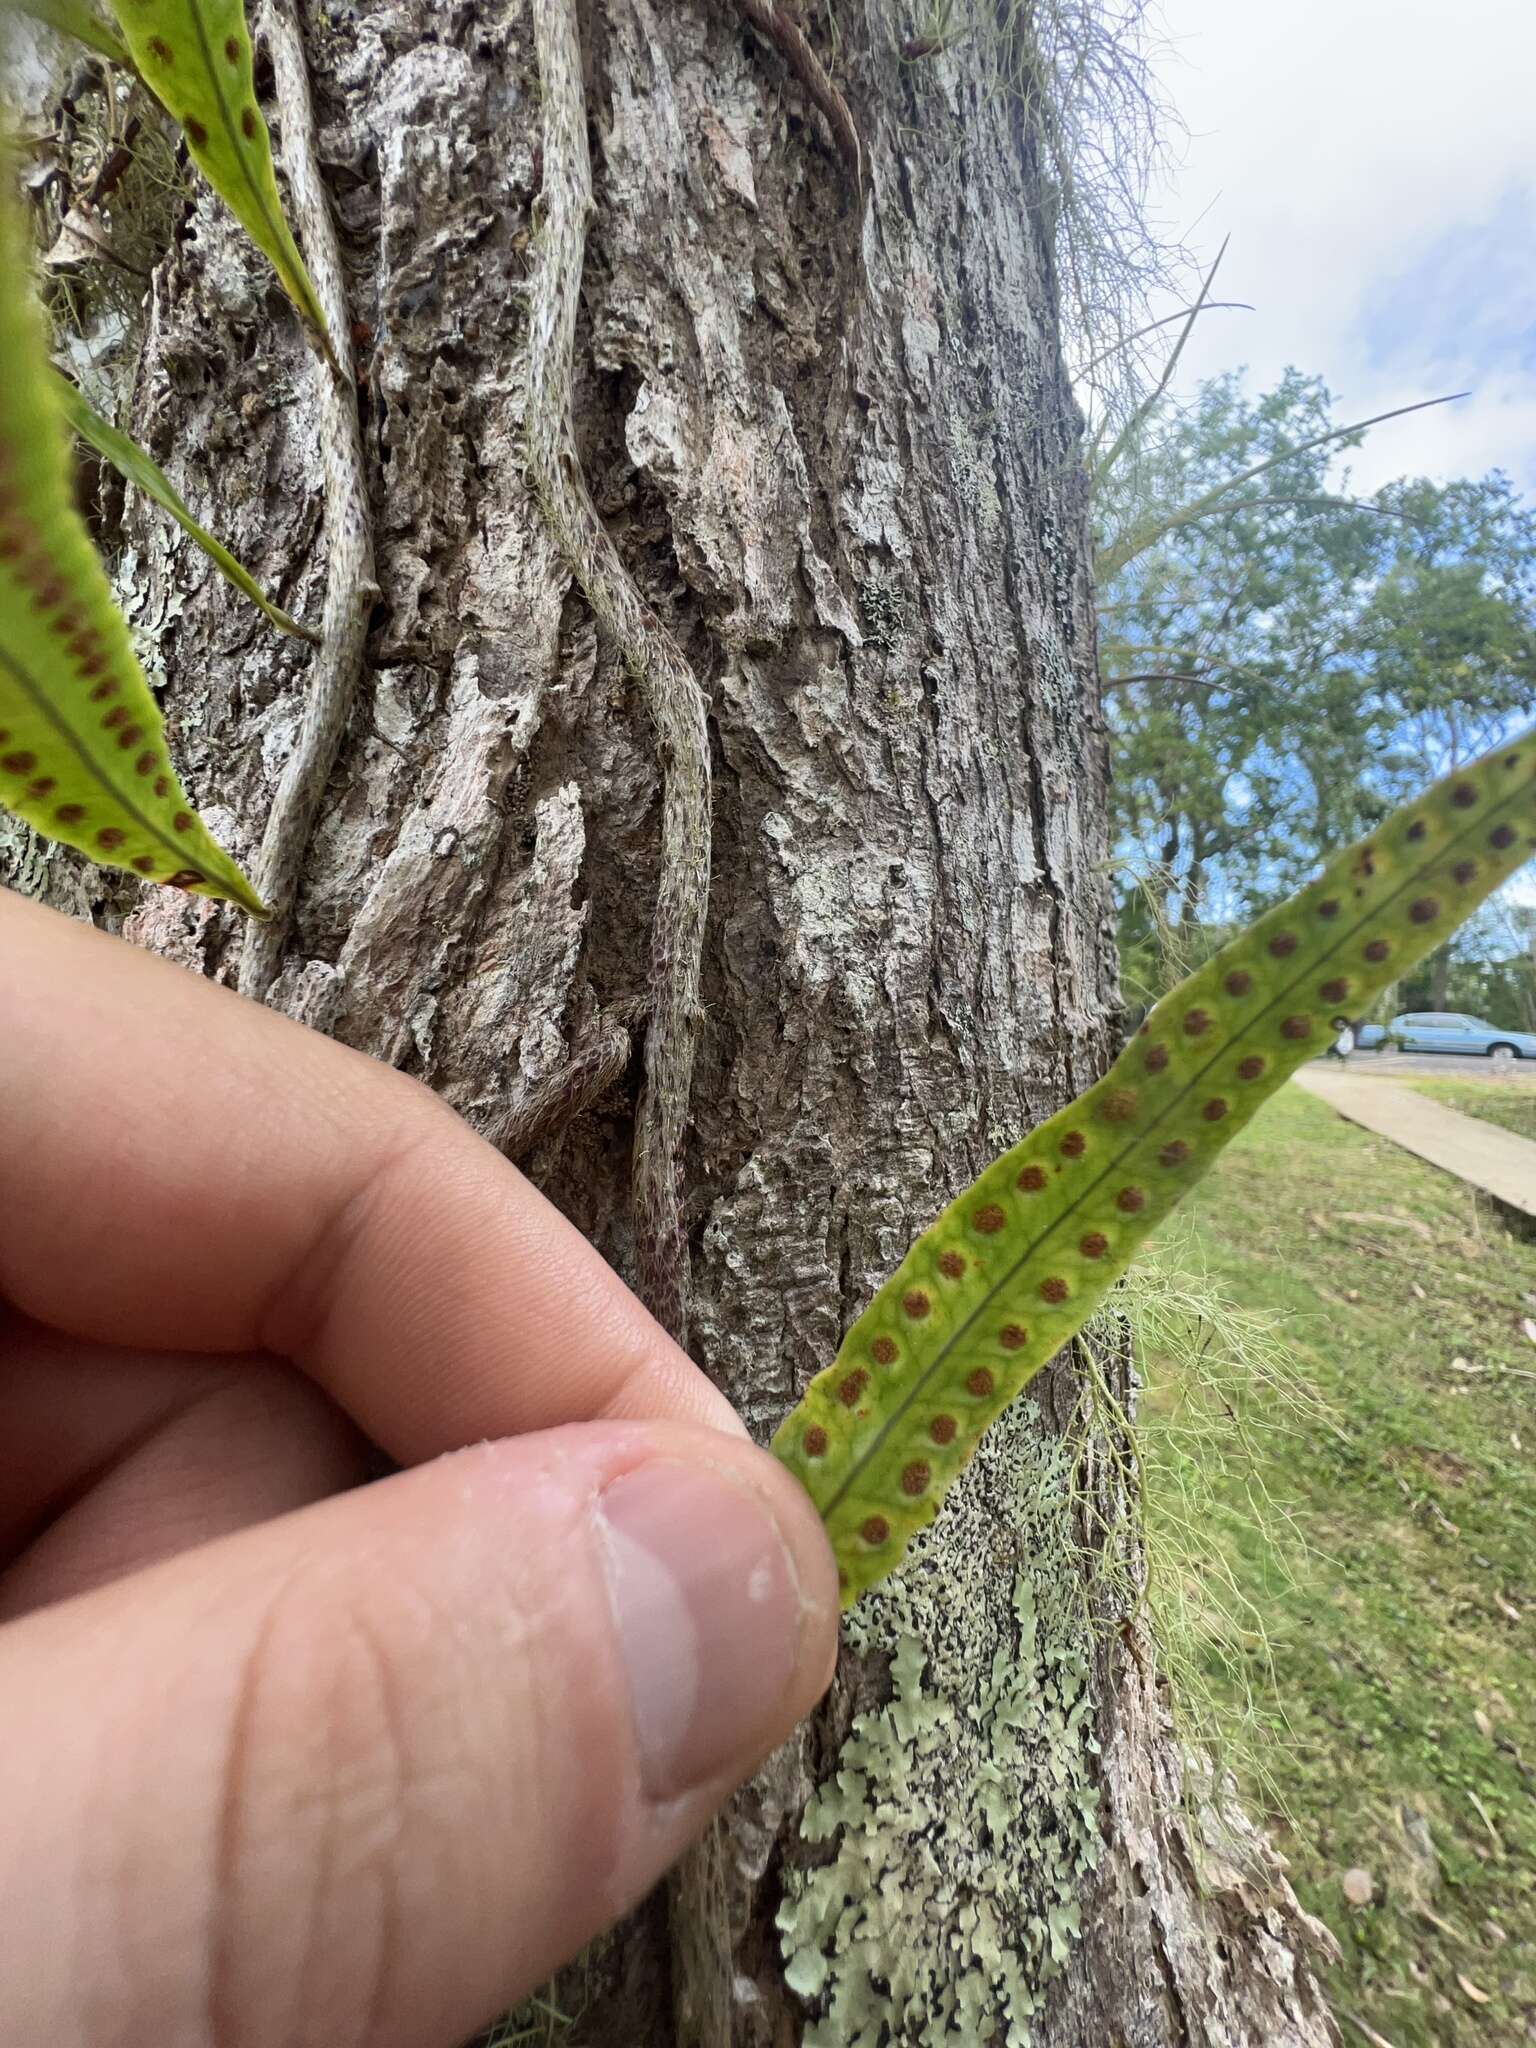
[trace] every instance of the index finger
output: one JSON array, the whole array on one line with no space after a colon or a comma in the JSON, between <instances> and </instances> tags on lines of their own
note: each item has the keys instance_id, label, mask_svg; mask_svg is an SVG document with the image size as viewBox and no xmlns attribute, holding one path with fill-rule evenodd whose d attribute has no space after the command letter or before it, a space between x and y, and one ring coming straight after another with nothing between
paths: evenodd
<instances>
[{"instance_id":1,"label":"index finger","mask_svg":"<svg viewBox=\"0 0 1536 2048\"><path fill-rule=\"evenodd\" d=\"M133 1346L206 1351L270 1350L309 1372L391 1456L406 1463L475 1441L581 1419L667 1417L740 1428L731 1408L575 1230L524 1178L428 1092L390 1069L156 958L0 890L0 1292L33 1317L80 1337Z\"/></svg>"}]
</instances>

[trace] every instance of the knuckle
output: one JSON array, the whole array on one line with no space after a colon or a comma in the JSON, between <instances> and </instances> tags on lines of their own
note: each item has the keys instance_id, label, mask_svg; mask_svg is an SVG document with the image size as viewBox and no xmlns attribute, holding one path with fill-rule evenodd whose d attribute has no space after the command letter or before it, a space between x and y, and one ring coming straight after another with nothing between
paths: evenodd
<instances>
[{"instance_id":1,"label":"knuckle","mask_svg":"<svg viewBox=\"0 0 1536 2048\"><path fill-rule=\"evenodd\" d=\"M440 1115L428 1113L423 1104L421 1115L404 1117L398 1136L370 1165L366 1175L339 1190L333 1205L320 1221L296 1265L280 1274L255 1321L261 1347L285 1359L306 1356L320 1345L329 1324L339 1282L375 1230L422 1157L442 1143L448 1131Z\"/></svg>"}]
</instances>

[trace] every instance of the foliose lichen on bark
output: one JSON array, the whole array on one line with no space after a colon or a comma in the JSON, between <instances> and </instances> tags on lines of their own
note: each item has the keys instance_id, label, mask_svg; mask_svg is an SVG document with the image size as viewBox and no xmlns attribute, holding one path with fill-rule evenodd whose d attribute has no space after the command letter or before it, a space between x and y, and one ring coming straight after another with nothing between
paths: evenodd
<instances>
[{"instance_id":1,"label":"foliose lichen on bark","mask_svg":"<svg viewBox=\"0 0 1536 2048\"><path fill-rule=\"evenodd\" d=\"M890 1653L890 1700L857 1715L831 1773L804 1812L799 1841L811 1850L833 1844L830 1860L790 1862L778 1918L787 1982L819 2014L804 2034L804 2048L875 2048L892 2039L920 2048L989 2041L1025 2048L1029 2024L1080 1931L1079 1899L1099 1848L1092 1625L1086 1614L1063 1448L1015 1421L978 1456L986 1487L962 1481L956 1506L971 1526L958 1579L950 1543L940 1572L929 1535L917 1539L906 1567L857 1608L845 1623L854 1649ZM1013 1616L984 1659L975 1657L975 1613L1001 1581ZM1017 1519L1003 1529L989 1506L1005 1478L1017 1499Z\"/></svg>"}]
</instances>

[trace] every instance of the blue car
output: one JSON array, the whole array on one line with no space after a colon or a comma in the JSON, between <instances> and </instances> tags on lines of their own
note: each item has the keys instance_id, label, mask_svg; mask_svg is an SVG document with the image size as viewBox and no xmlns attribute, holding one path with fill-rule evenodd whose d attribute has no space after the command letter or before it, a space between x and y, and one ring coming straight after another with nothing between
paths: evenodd
<instances>
[{"instance_id":1,"label":"blue car","mask_svg":"<svg viewBox=\"0 0 1536 2048\"><path fill-rule=\"evenodd\" d=\"M1536 1034L1500 1029L1464 1013L1422 1012L1399 1015L1386 1027L1365 1024L1358 1033L1358 1044L1363 1050L1380 1046L1389 1035L1405 1051L1489 1056L1502 1052L1518 1057L1536 1059Z\"/></svg>"}]
</instances>

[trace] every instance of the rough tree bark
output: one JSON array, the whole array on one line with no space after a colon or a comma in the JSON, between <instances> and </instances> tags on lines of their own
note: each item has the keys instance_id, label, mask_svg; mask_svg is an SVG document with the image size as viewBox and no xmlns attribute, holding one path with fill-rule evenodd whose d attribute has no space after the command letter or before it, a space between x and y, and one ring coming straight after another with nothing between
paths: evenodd
<instances>
[{"instance_id":1,"label":"rough tree bark","mask_svg":"<svg viewBox=\"0 0 1536 2048\"><path fill-rule=\"evenodd\" d=\"M1098 1073L1113 1044L1116 998L1104 877L1105 776L1076 413L1061 361L1051 261L1051 193L1021 99L978 87L965 48L904 57L917 10L893 0L778 0L585 0L579 20L594 192L575 328L574 449L540 441L539 297L571 168L539 65L565 0L377 0L278 7L268 34L299 33L315 99L314 166L339 233L377 602L318 454L339 432L319 371L265 271L206 191L190 186L166 223L143 304L105 362L140 437L288 608L327 624L327 656L269 633L155 516L103 486L97 510L133 620L153 642L177 759L216 830L254 859L321 668L363 617L367 645L277 950L241 976L239 922L217 907L124 885L9 829L0 841L4 877L418 1074L520 1162L625 1272L636 1272L630 1155L643 1077L659 1072L653 920L677 734L657 742L656 648L704 693L712 774L712 862L700 990L664 1028L697 1032L682 1191L695 1354L765 1436L917 1229L998 1150ZM1035 2042L1039 2048L1306 2048L1336 2039L1307 1966L1311 1927L1262 1842L1231 1813L1189 1822L1157 1682L1112 1593L1137 1563L1109 1462L1063 1448L1075 1373L1066 1361L990 1442L905 1572L860 1609L826 1710L745 1794L678 1883L553 1987L566 2044ZM269 112L289 189L309 132L283 60ZM589 494L601 531L574 540L561 493ZM593 549L630 592L620 605L591 590ZM1011 10L974 8L973 34L1002 33Z\"/></svg>"}]
</instances>

